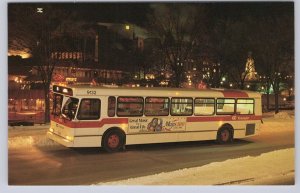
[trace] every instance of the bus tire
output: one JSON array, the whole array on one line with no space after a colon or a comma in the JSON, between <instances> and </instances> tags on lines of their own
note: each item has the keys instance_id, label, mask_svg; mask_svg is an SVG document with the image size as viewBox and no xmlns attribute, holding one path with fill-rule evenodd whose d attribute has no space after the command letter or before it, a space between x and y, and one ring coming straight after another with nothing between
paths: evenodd
<instances>
[{"instance_id":1,"label":"bus tire","mask_svg":"<svg viewBox=\"0 0 300 193\"><path fill-rule=\"evenodd\" d=\"M220 144L224 144L233 142L233 131L232 127L228 126L224 126L222 127L218 130L217 137L217 142Z\"/></svg>"},{"instance_id":2,"label":"bus tire","mask_svg":"<svg viewBox=\"0 0 300 193\"><path fill-rule=\"evenodd\" d=\"M125 145L125 134L122 132L116 129L112 129L105 133L105 134L103 138L102 145L105 151L109 152L110 153L116 152L122 149Z\"/></svg>"}]
</instances>

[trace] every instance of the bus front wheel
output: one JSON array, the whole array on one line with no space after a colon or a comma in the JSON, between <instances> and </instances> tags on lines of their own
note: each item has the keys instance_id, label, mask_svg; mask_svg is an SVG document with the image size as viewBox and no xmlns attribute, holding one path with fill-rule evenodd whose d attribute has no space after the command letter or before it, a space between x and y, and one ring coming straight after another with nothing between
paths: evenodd
<instances>
[{"instance_id":1,"label":"bus front wheel","mask_svg":"<svg viewBox=\"0 0 300 193\"><path fill-rule=\"evenodd\" d=\"M223 144L232 142L233 140L233 136L232 129L231 129L228 127L221 127L223 128L219 129L217 136L217 141L219 144Z\"/></svg>"},{"instance_id":2,"label":"bus front wheel","mask_svg":"<svg viewBox=\"0 0 300 193\"><path fill-rule=\"evenodd\" d=\"M123 133L117 130L112 130L105 134L105 135L103 139L103 148L108 152L116 152L123 148L125 140L125 137Z\"/></svg>"}]
</instances>

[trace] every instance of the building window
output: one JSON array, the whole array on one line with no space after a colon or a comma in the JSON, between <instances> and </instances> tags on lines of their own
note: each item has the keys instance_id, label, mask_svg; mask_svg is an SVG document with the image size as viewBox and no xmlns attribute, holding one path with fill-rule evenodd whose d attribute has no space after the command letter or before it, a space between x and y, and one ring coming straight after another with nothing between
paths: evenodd
<instances>
[{"instance_id":1,"label":"building window","mask_svg":"<svg viewBox=\"0 0 300 193\"><path fill-rule=\"evenodd\" d=\"M254 99L237 99L237 103L236 114L242 114L240 115L247 114L254 114Z\"/></svg>"},{"instance_id":2,"label":"building window","mask_svg":"<svg viewBox=\"0 0 300 193\"><path fill-rule=\"evenodd\" d=\"M172 98L171 101L171 115L176 115L185 116L192 115L193 113L193 99L191 98Z\"/></svg>"},{"instance_id":3,"label":"building window","mask_svg":"<svg viewBox=\"0 0 300 193\"><path fill-rule=\"evenodd\" d=\"M143 114L143 105L144 99L141 97L118 97L117 111L117 115L122 117L123 116L142 116Z\"/></svg>"},{"instance_id":4,"label":"building window","mask_svg":"<svg viewBox=\"0 0 300 193\"><path fill-rule=\"evenodd\" d=\"M169 113L169 98L165 97L147 97L145 101L145 115L148 116L167 116Z\"/></svg>"},{"instance_id":5,"label":"building window","mask_svg":"<svg viewBox=\"0 0 300 193\"><path fill-rule=\"evenodd\" d=\"M100 107L101 103L99 99L82 99L80 105L80 107L78 113L77 118L81 120L98 120L100 117Z\"/></svg>"},{"instance_id":6,"label":"building window","mask_svg":"<svg viewBox=\"0 0 300 193\"><path fill-rule=\"evenodd\" d=\"M213 115L215 112L215 99L211 98L196 98L194 102L194 114L197 115Z\"/></svg>"},{"instance_id":7,"label":"building window","mask_svg":"<svg viewBox=\"0 0 300 193\"><path fill-rule=\"evenodd\" d=\"M217 101L217 114L234 114L235 110L235 99L222 98L218 98Z\"/></svg>"}]
</instances>

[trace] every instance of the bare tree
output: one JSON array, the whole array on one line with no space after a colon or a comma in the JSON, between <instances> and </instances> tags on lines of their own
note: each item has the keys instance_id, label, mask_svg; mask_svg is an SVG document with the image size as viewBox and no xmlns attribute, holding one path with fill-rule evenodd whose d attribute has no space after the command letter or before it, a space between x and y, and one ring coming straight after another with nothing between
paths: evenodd
<instances>
[{"instance_id":1,"label":"bare tree","mask_svg":"<svg viewBox=\"0 0 300 193\"><path fill-rule=\"evenodd\" d=\"M149 18L151 26L150 33L160 40L159 48L162 52L165 58L167 63L172 71L172 82L174 87L180 87L180 85L185 79L185 68L184 66L186 62L191 56L192 51L196 44L196 38L201 29L201 23L199 19L199 15L201 15L201 7L194 8L196 7L191 4L159 4L159 6L155 4L153 7L154 12Z\"/></svg>"},{"instance_id":2,"label":"bare tree","mask_svg":"<svg viewBox=\"0 0 300 193\"><path fill-rule=\"evenodd\" d=\"M275 113L279 113L279 96L281 89L281 83L285 82L284 78L288 75L293 74L294 70L294 29L293 16L292 14L289 16L271 17L266 17L259 22L257 29L255 43L256 47L255 48L256 52L255 53L256 59L259 64L261 73L265 78L267 89L272 85L275 97Z\"/></svg>"},{"instance_id":3,"label":"bare tree","mask_svg":"<svg viewBox=\"0 0 300 193\"><path fill-rule=\"evenodd\" d=\"M57 6L46 4L35 4L34 6L30 4L9 4L9 49L16 50L27 50L32 56L34 64L34 68L37 70L41 80L45 99L45 122L49 122L50 109L49 92L53 74L55 68L60 61L53 57L53 52L60 50L64 50L68 46L64 38L65 36L69 36L75 39L82 36L87 37L94 35L90 28L85 27L85 23L79 22L74 22L73 20L76 15L72 14L71 12Z\"/></svg>"}]
</instances>

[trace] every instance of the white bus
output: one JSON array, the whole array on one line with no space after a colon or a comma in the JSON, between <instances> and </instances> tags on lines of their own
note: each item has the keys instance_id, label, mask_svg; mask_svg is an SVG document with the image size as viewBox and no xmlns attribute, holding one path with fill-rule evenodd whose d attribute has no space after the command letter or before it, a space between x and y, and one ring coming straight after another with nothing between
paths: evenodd
<instances>
[{"instance_id":1,"label":"white bus","mask_svg":"<svg viewBox=\"0 0 300 193\"><path fill-rule=\"evenodd\" d=\"M52 101L53 105L51 116L51 125L47 133L49 138L67 147L102 147L109 152L115 152L130 144L141 144L209 140L216 140L220 143L229 143L235 138L243 138L255 135L259 130L262 118L261 101L261 95L255 92L234 90L209 90L158 88L110 88L91 86L75 86L65 87L53 85Z\"/></svg>"}]
</instances>

